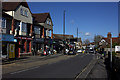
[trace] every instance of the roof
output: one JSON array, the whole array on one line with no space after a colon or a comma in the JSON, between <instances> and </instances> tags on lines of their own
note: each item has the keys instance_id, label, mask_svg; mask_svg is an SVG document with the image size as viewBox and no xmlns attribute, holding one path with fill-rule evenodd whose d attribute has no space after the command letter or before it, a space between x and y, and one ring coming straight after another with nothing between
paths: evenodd
<instances>
[{"instance_id":1,"label":"roof","mask_svg":"<svg viewBox=\"0 0 120 80\"><path fill-rule=\"evenodd\" d=\"M2 17L6 17L13 18L11 16L3 12L2 13Z\"/></svg>"},{"instance_id":2,"label":"roof","mask_svg":"<svg viewBox=\"0 0 120 80\"><path fill-rule=\"evenodd\" d=\"M118 43L120 39L117 37L112 37L112 42L114 43ZM104 38L106 37L102 38L108 43L110 43L110 38Z\"/></svg>"},{"instance_id":3,"label":"roof","mask_svg":"<svg viewBox=\"0 0 120 80\"><path fill-rule=\"evenodd\" d=\"M16 9L21 2L2 2L2 7L3 11L12 11Z\"/></svg>"},{"instance_id":4,"label":"roof","mask_svg":"<svg viewBox=\"0 0 120 80\"><path fill-rule=\"evenodd\" d=\"M53 34L54 39L63 39L63 35L66 39L73 38L73 35L69 35L57 34Z\"/></svg>"},{"instance_id":5,"label":"roof","mask_svg":"<svg viewBox=\"0 0 120 80\"><path fill-rule=\"evenodd\" d=\"M35 19L35 21L37 21L39 23L45 23L46 19L49 18L51 19L50 14L51 13L35 13L37 14L32 14Z\"/></svg>"},{"instance_id":6,"label":"roof","mask_svg":"<svg viewBox=\"0 0 120 80\"><path fill-rule=\"evenodd\" d=\"M26 1L27 0L24 0L20 2L2 2L2 10L5 11L15 11L20 5L24 5L23 6L28 8L30 11L31 13L31 11Z\"/></svg>"},{"instance_id":7,"label":"roof","mask_svg":"<svg viewBox=\"0 0 120 80\"><path fill-rule=\"evenodd\" d=\"M89 42L89 46L91 43L91 45L95 45L95 42L91 42L90 44Z\"/></svg>"}]
</instances>

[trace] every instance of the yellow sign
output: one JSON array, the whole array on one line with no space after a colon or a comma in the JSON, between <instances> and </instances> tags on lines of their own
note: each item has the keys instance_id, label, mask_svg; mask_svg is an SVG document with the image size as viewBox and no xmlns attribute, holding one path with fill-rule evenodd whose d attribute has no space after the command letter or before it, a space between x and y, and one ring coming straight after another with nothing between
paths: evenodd
<instances>
[{"instance_id":1,"label":"yellow sign","mask_svg":"<svg viewBox=\"0 0 120 80\"><path fill-rule=\"evenodd\" d=\"M9 58L15 58L15 44L9 44Z\"/></svg>"}]
</instances>

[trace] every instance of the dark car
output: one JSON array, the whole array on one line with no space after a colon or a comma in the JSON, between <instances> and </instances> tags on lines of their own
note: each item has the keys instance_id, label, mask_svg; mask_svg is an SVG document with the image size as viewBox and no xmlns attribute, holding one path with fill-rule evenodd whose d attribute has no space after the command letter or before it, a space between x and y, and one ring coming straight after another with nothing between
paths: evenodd
<instances>
[{"instance_id":1,"label":"dark car","mask_svg":"<svg viewBox=\"0 0 120 80\"><path fill-rule=\"evenodd\" d=\"M68 55L76 55L76 54L75 50L69 50Z\"/></svg>"}]
</instances>

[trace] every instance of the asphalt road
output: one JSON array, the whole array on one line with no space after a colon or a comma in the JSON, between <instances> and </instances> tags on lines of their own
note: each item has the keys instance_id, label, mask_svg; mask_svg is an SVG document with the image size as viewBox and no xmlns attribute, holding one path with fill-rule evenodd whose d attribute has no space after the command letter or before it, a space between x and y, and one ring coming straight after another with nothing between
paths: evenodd
<instances>
[{"instance_id":1,"label":"asphalt road","mask_svg":"<svg viewBox=\"0 0 120 80\"><path fill-rule=\"evenodd\" d=\"M4 78L2 79L7 78L74 78L88 65L93 58L93 55L91 54L80 54L76 56L68 59L67 60L63 60L55 63L52 63L44 65L31 68L23 70L10 73L6 74L5 73L2 77ZM69 55L67 56L71 56L73 55Z\"/></svg>"}]
</instances>

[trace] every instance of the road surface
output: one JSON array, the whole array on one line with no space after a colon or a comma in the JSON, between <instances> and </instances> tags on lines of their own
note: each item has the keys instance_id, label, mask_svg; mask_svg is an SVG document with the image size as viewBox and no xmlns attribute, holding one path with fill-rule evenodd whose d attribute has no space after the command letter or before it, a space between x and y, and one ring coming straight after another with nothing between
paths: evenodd
<instances>
[{"instance_id":1,"label":"road surface","mask_svg":"<svg viewBox=\"0 0 120 80\"><path fill-rule=\"evenodd\" d=\"M93 54L78 54L77 56L69 58L70 59L61 60L57 62L43 65L38 66L26 69L13 72L8 73L3 75L3 79L6 78L71 78L75 79L77 75L79 75L86 66L90 63L94 56ZM75 56L73 55L67 55L70 56Z\"/></svg>"}]
</instances>

